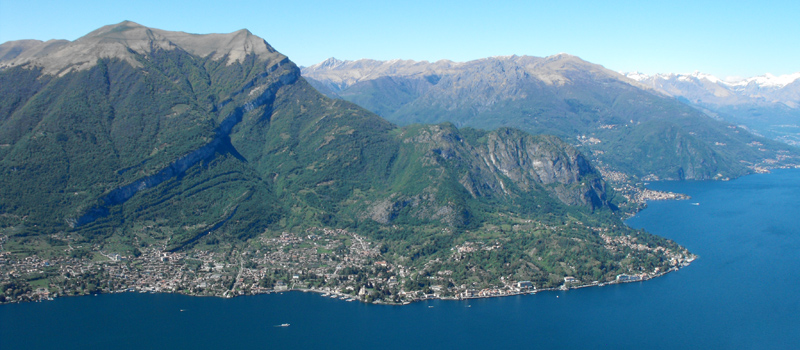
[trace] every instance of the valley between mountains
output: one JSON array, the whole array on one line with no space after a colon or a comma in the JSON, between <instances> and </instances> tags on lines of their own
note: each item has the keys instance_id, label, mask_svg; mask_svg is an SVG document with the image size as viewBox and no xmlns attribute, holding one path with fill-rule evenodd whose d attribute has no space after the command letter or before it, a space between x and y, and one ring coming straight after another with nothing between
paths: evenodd
<instances>
[{"instance_id":1,"label":"valley between mountains","mask_svg":"<svg viewBox=\"0 0 800 350\"><path fill-rule=\"evenodd\" d=\"M684 104L572 56L491 58L477 62L328 62L303 70L250 31L203 35L164 31L128 21L98 29L75 41L17 41L0 46L0 302L30 301L59 296L130 290L230 296L299 289L333 293L368 302L403 303L421 299L491 296L649 279L688 264L695 256L674 242L625 225L622 220L641 206L641 182L656 179L723 179L797 162L797 149L716 120Z\"/></svg>"}]
</instances>

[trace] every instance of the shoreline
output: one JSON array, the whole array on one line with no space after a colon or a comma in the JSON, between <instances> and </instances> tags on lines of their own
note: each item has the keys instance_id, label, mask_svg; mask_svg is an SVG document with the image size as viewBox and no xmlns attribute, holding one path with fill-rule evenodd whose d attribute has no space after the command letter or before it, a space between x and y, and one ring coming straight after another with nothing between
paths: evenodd
<instances>
[{"instance_id":1,"label":"shoreline","mask_svg":"<svg viewBox=\"0 0 800 350\"><path fill-rule=\"evenodd\" d=\"M165 291L143 290L132 288L122 290L76 295L54 296L37 300L2 302L0 305L20 304L30 302L54 301L56 298L97 296L103 294L135 293L148 294L177 294L192 297L208 297L228 299L236 297L255 296L269 294L280 294L287 292L317 293L321 296L348 302L356 301L367 304L400 306L430 300L461 301L480 299L498 298L525 295L535 295L541 292L577 290L592 287L602 287L610 285L624 284L647 281L681 269L690 265L697 257L696 256L679 267L674 267L652 275L645 275L641 279L621 281L617 280L605 282L594 282L586 284L569 286L565 284L558 287L536 289L521 291L511 291L500 294L468 296L427 296L423 298L416 298L399 303L390 301L380 300L369 302L356 295L320 289L308 288L290 288L283 290L274 290L245 294L230 294L226 292L221 295L213 295L193 294L174 291Z\"/></svg>"},{"instance_id":2,"label":"shoreline","mask_svg":"<svg viewBox=\"0 0 800 350\"><path fill-rule=\"evenodd\" d=\"M415 299L411 301L402 303L386 302L381 300L374 302L368 302L358 299L358 297L347 294L337 293L328 291L312 289L288 289L284 291L275 291L261 294L270 294L286 292L290 292L319 293L322 297L326 294L334 294L342 300L341 297L356 298L354 300L369 304L382 305L403 305L430 300L465 301L463 300L481 299L498 298L523 295L534 295L541 292L556 291L564 291L582 289L593 287L602 287L612 285L617 285L648 281L655 278L661 277L672 272L678 271L682 268L690 266L690 263L696 259L696 257L681 267L674 267L662 272L636 280L621 281L617 280L606 282L591 283L566 287L566 285L550 288L535 289L527 291L514 292L496 295L462 297L436 297Z\"/></svg>"}]
</instances>

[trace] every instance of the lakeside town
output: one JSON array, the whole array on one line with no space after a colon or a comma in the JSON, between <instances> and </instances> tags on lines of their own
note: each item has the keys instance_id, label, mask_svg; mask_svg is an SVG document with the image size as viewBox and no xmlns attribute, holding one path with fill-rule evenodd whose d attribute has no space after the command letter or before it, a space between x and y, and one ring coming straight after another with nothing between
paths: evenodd
<instances>
[{"instance_id":1,"label":"lakeside town","mask_svg":"<svg viewBox=\"0 0 800 350\"><path fill-rule=\"evenodd\" d=\"M6 303L51 300L56 297L123 292L179 293L188 295L230 297L298 290L316 292L350 301L377 303L403 304L426 299L459 299L508 296L557 289L568 289L647 280L688 265L695 257L684 251L672 252L663 247L648 247L627 236L609 236L602 232L596 233L605 241L605 248L611 251L622 249L657 252L669 258L669 268L618 275L611 281L586 281L570 276L563 277L563 284L556 286L537 286L534 282L500 277L500 283L455 284L450 271L439 269L441 261L431 260L419 268L386 261L381 255L379 246L365 238L342 229L310 228L301 233L282 232L276 237L259 237L242 249L231 249L226 253L204 250L172 252L166 250L166 244L142 248L138 254L125 256L103 250L101 246L82 246L70 241L70 236L50 236L50 242L62 240L64 252L79 250L91 252L88 257L58 256L47 258L31 255L20 258L8 251L0 250L0 301ZM456 261L471 253L504 248L498 243L466 242L452 249L451 260ZM6 235L0 235L0 249L8 239Z\"/></svg>"}]
</instances>

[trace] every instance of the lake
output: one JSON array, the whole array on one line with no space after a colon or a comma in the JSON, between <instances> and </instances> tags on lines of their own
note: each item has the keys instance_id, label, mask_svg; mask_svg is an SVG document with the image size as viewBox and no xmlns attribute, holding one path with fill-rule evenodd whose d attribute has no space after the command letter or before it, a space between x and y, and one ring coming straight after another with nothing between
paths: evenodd
<instances>
[{"instance_id":1,"label":"lake","mask_svg":"<svg viewBox=\"0 0 800 350\"><path fill-rule=\"evenodd\" d=\"M371 305L325 298L317 294L296 292L222 299L163 294L130 293L57 299L51 302L0 305L0 349L189 348L379 348L392 349L427 348L493 348L508 347L577 349L594 348L638 349L706 348L721 349L795 349L800 340L800 170L778 170L771 174L750 175L730 182L669 182L652 184L650 188L690 194L691 200L651 202L648 208L626 222L631 226L673 239L700 257L690 266L650 281L512 297L458 301L427 301L404 306ZM288 322L289 327L275 327Z\"/></svg>"}]
</instances>

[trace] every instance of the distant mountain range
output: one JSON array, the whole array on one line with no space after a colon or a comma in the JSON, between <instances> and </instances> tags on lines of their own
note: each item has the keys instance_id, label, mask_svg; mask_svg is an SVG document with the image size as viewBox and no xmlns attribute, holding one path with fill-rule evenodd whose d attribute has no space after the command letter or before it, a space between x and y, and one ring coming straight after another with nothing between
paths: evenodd
<instances>
[{"instance_id":1,"label":"distant mountain range","mask_svg":"<svg viewBox=\"0 0 800 350\"><path fill-rule=\"evenodd\" d=\"M467 62L439 61L435 62L394 60L390 61L363 60L353 61L328 60L302 69L303 76L320 91L331 97L344 99L358 104L398 124L452 122L457 125L491 129L503 126L513 127L535 134L554 134L577 146L600 164L642 179L702 179L729 178L748 173L765 164L777 164L798 157L798 150L753 134L742 128L712 119L696 109L625 76L566 53L543 58L526 56L493 57Z\"/></svg>"},{"instance_id":2,"label":"distant mountain range","mask_svg":"<svg viewBox=\"0 0 800 350\"><path fill-rule=\"evenodd\" d=\"M625 76L671 96L682 97L692 103L714 105L760 104L764 105L783 104L791 108L800 108L800 72L788 75L776 76L769 74L761 76L741 79L723 80L711 75L698 72L690 74L663 74L647 75L640 73L625 73Z\"/></svg>"},{"instance_id":3,"label":"distant mountain range","mask_svg":"<svg viewBox=\"0 0 800 350\"><path fill-rule=\"evenodd\" d=\"M672 96L700 109L714 117L745 126L757 133L795 145L800 145L800 72L781 76L766 75L744 79L737 79L729 81L723 80L711 75L696 72L692 74L657 74L651 76L639 73L626 73L627 77L667 95Z\"/></svg>"}]
</instances>

